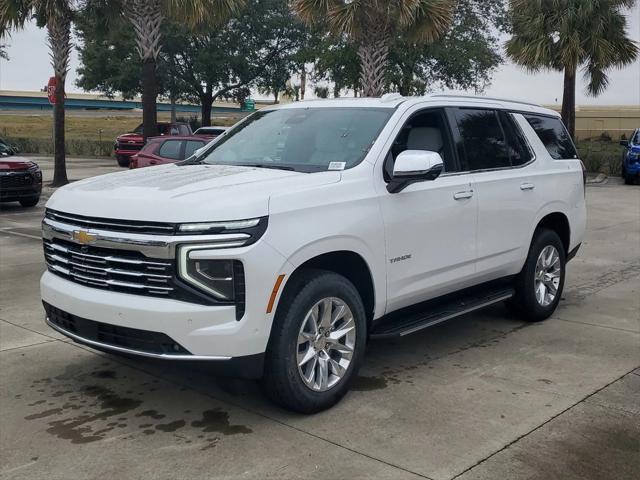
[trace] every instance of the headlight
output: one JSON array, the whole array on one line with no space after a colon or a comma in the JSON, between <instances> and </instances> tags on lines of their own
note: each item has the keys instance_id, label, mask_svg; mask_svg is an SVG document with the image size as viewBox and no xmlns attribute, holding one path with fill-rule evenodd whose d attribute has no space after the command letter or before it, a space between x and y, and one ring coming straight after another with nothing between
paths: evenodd
<instances>
[{"instance_id":1,"label":"headlight","mask_svg":"<svg viewBox=\"0 0 640 480\"><path fill-rule=\"evenodd\" d=\"M223 259L210 259L202 258L198 251L209 247L200 245L192 245L190 246L181 246L178 251L179 261L178 269L180 278L190 284L221 301L228 302L233 302L236 298L236 273L238 269L236 265L240 261Z\"/></svg>"},{"instance_id":2,"label":"headlight","mask_svg":"<svg viewBox=\"0 0 640 480\"><path fill-rule=\"evenodd\" d=\"M214 222L192 223L183 224L179 225L179 231L185 233L200 233L216 231L241 230L256 227L260 222L261 218L255 218L255 219L221 222Z\"/></svg>"}]
</instances>

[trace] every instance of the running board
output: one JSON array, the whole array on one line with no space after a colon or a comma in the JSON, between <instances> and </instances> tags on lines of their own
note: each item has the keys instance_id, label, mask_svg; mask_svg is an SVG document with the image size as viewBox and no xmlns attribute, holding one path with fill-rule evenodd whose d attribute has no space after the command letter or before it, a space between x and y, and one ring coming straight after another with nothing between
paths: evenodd
<instances>
[{"instance_id":1,"label":"running board","mask_svg":"<svg viewBox=\"0 0 640 480\"><path fill-rule=\"evenodd\" d=\"M370 337L374 339L378 338L401 337L435 325L445 321L511 298L514 294L514 288L503 287L465 295L438 301L425 302L423 310L404 314L400 312L394 312L386 318L381 319L373 328Z\"/></svg>"}]
</instances>

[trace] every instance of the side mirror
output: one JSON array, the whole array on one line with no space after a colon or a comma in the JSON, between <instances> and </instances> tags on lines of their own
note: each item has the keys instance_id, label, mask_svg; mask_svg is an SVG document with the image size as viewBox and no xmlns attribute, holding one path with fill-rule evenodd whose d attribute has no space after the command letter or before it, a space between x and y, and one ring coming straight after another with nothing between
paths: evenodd
<instances>
[{"instance_id":1,"label":"side mirror","mask_svg":"<svg viewBox=\"0 0 640 480\"><path fill-rule=\"evenodd\" d=\"M624 147L628 147L629 143L628 140L620 140L619 144Z\"/></svg>"},{"instance_id":2,"label":"side mirror","mask_svg":"<svg viewBox=\"0 0 640 480\"><path fill-rule=\"evenodd\" d=\"M442 158L437 152L418 150L407 150L400 153L396 159L393 172L393 177L387 186L388 193L398 193L411 184L424 181L431 181L436 179L442 172L444 167Z\"/></svg>"}]
</instances>

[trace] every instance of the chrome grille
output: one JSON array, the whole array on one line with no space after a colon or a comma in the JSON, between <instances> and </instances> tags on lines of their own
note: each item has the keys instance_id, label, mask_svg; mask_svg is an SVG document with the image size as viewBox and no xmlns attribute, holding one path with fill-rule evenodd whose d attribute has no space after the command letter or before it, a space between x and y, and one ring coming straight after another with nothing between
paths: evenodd
<instances>
[{"instance_id":1,"label":"chrome grille","mask_svg":"<svg viewBox=\"0 0 640 480\"><path fill-rule=\"evenodd\" d=\"M120 220L89 217L79 215L60 212L50 209L45 209L45 218L79 227L98 229L109 231L148 234L173 235L176 231L176 225L171 223L155 222L148 222L128 220Z\"/></svg>"},{"instance_id":2,"label":"chrome grille","mask_svg":"<svg viewBox=\"0 0 640 480\"><path fill-rule=\"evenodd\" d=\"M43 239L45 259L49 270L53 273L75 282L89 286L128 293L156 296L169 296L175 289L172 281L174 270L173 261L164 259L150 259L136 252L129 252L89 246L82 246L55 238L50 240Z\"/></svg>"}]
</instances>

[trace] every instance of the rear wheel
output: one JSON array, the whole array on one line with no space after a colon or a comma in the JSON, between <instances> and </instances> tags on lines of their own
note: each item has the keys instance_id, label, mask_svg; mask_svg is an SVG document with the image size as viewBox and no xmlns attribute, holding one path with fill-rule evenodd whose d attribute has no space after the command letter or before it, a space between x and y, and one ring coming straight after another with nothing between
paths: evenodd
<instances>
[{"instance_id":1,"label":"rear wheel","mask_svg":"<svg viewBox=\"0 0 640 480\"><path fill-rule=\"evenodd\" d=\"M541 321L552 315L560 300L562 293L565 279L566 265L565 249L560 238L556 232L546 229L538 229L535 234L524 266L515 283L516 294L508 303L510 308L520 316L529 321Z\"/></svg>"},{"instance_id":2,"label":"rear wheel","mask_svg":"<svg viewBox=\"0 0 640 480\"><path fill-rule=\"evenodd\" d=\"M356 288L346 278L331 272L310 269L292 282L283 296L272 329L272 336L267 353L263 386L268 396L275 402L289 409L303 413L314 413L333 406L346 394L352 379L356 374L364 354L366 339L366 320L364 306Z\"/></svg>"},{"instance_id":3,"label":"rear wheel","mask_svg":"<svg viewBox=\"0 0 640 480\"><path fill-rule=\"evenodd\" d=\"M39 195L36 197L22 199L18 202L24 207L33 207L37 205L40 199Z\"/></svg>"},{"instance_id":4,"label":"rear wheel","mask_svg":"<svg viewBox=\"0 0 640 480\"><path fill-rule=\"evenodd\" d=\"M118 155L117 158L118 165L121 167L129 167L130 161L129 157Z\"/></svg>"}]
</instances>

